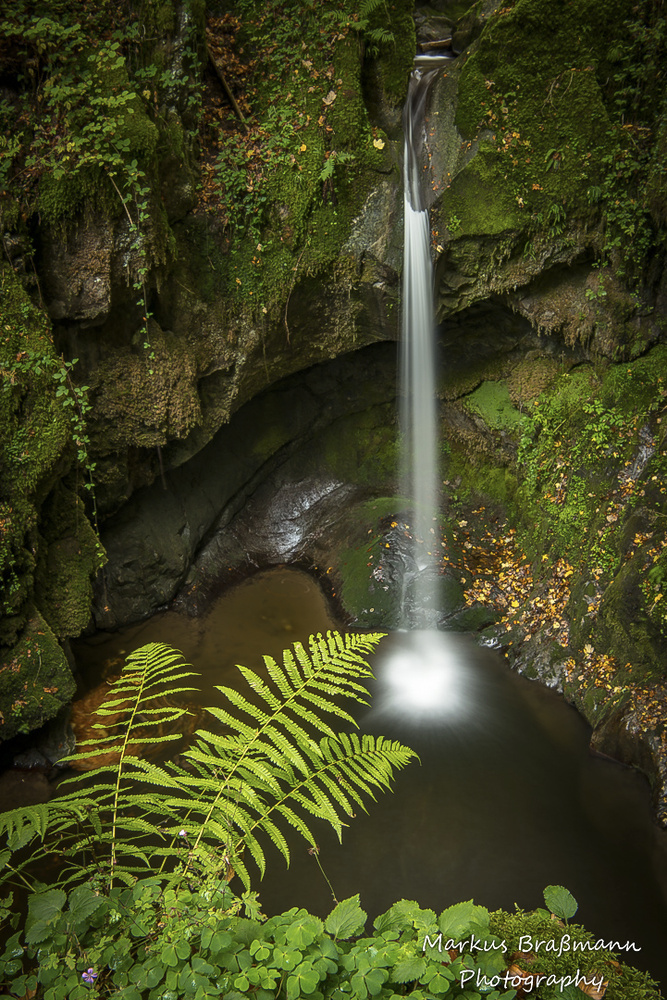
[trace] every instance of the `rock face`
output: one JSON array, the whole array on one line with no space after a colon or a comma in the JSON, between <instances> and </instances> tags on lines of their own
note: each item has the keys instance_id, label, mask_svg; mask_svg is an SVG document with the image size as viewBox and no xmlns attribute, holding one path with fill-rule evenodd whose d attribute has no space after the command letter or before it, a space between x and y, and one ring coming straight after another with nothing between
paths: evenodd
<instances>
[{"instance_id":1,"label":"rock face","mask_svg":"<svg viewBox=\"0 0 667 1000\"><path fill-rule=\"evenodd\" d=\"M172 599L184 583L198 581L203 569L209 578L234 567L302 560L318 531L327 502L339 509L344 497L392 483L395 476L395 347L384 344L357 352L283 380L246 404L201 452L157 482L135 494L131 501L104 526L103 540L109 558L96 607L96 621L100 627L113 627L149 614Z\"/></svg>"}]
</instances>

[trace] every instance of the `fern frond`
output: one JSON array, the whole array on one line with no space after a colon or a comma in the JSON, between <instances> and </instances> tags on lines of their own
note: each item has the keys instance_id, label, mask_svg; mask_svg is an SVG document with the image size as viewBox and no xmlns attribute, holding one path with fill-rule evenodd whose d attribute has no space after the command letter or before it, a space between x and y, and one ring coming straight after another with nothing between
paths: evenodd
<instances>
[{"instance_id":1,"label":"fern frond","mask_svg":"<svg viewBox=\"0 0 667 1000\"><path fill-rule=\"evenodd\" d=\"M368 798L389 787L395 770L406 765L415 754L399 743L365 735L335 732L335 722L357 727L344 703L367 703L366 681L373 675L363 658L375 649L381 635L342 635L333 631L285 652L281 664L266 656L263 676L244 667L238 668L247 691L221 687L225 705L209 711L223 732L197 731L193 745L183 754L186 764L151 762L141 755L142 748L164 745L179 736L161 730L185 714L168 699L187 690L181 682L190 675L177 652L160 644L150 644L130 655L125 669L96 713L95 736L86 741L83 757L101 765L85 779L80 776L62 784L65 795L28 816L0 817L0 828L16 846L44 840L65 860L61 884L70 885L95 872L111 888L115 881L127 884L149 869L164 878L215 877L229 879L235 872L247 889L250 885L249 857L262 876L266 867L265 845L271 841L289 864L288 832L296 831L312 847L315 843L311 820L326 820L340 837L348 819ZM82 853L91 858L83 875L77 861Z\"/></svg>"},{"instance_id":2,"label":"fern frond","mask_svg":"<svg viewBox=\"0 0 667 1000\"><path fill-rule=\"evenodd\" d=\"M340 810L350 816L350 804L342 788L347 788L348 792L363 809L363 802L355 786L374 798L373 789L390 788L393 771L407 765L417 754L398 742L365 734L361 740L356 733L340 735L338 740L323 739L320 744L323 763L310 777L286 791L285 795L272 806L264 817L258 818L257 827L262 827L264 821L276 811L287 817L286 806L291 820L295 817L291 803L295 803L307 812L327 820L340 838L345 822L341 819ZM342 789L334 789L339 781ZM305 838L312 843L312 834ZM299 832L304 833L303 824Z\"/></svg>"},{"instance_id":3,"label":"fern frond","mask_svg":"<svg viewBox=\"0 0 667 1000\"><path fill-rule=\"evenodd\" d=\"M210 734L198 730L200 741L207 741L213 754L209 763L205 761L201 746L195 751L199 764L227 773L216 798L203 818L195 844L196 849L205 833L207 822L217 802L229 794L229 783L245 759L264 754L291 763L306 776L309 770L303 757L290 738L289 729L295 718L334 739L334 731L321 714L335 716L356 725L355 719L337 702L342 698L351 698L366 703L367 692L359 680L370 678L372 674L362 655L371 651L380 639L381 635L344 635L331 631L326 637L311 636L308 653L301 643L295 643L293 649L284 651L282 668L270 657L263 658L269 677L279 694L271 693L272 710L268 713L229 688L218 687L231 703L241 708L251 721L239 723L226 709L215 710L211 713L221 721L231 725L239 739L236 745L208 738ZM247 669L241 675L267 701L268 686ZM312 712L312 704L319 709L319 713ZM185 757L192 755L194 751L186 751ZM323 804L324 813L330 814Z\"/></svg>"},{"instance_id":4,"label":"fern frond","mask_svg":"<svg viewBox=\"0 0 667 1000\"><path fill-rule=\"evenodd\" d=\"M367 691L363 681L373 676L362 656L374 650L381 635L342 635L335 632L311 637L307 650L300 642L284 653L282 666L269 656L264 658L268 680L245 667L239 671L256 698L252 701L234 688L219 687L228 705L210 713L230 731L223 736L199 729L197 744L183 755L195 766L196 774L179 778L193 792L211 788L216 780L219 784L213 801L200 794L190 807L187 820L197 831L193 851L223 835L226 849L239 876L250 886L237 859L245 848L263 873L265 860L257 834L267 835L287 859L290 851L278 821L284 820L313 845L315 841L304 816L327 820L340 838L346 819L358 805L363 807L362 796L389 784L393 767L402 767L414 754L399 743L384 745L380 739L335 734L327 716L357 724L341 703L344 698L367 703ZM225 817L221 828L215 816ZM313 734L322 734L318 743Z\"/></svg>"}]
</instances>

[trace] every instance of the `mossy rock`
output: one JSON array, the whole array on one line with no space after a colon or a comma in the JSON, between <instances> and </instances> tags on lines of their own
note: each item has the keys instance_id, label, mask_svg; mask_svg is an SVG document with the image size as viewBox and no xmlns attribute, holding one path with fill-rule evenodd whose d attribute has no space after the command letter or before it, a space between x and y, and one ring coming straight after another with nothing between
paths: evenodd
<instances>
[{"instance_id":1,"label":"mossy rock","mask_svg":"<svg viewBox=\"0 0 667 1000\"><path fill-rule=\"evenodd\" d=\"M657 627L648 617L644 606L645 602L640 586L644 573L637 560L632 560L621 569L605 592L593 633L593 641L597 648L607 650L622 664L633 664L633 680L648 679L659 679L664 676L664 660L662 653L665 638Z\"/></svg>"},{"instance_id":2,"label":"mossy rock","mask_svg":"<svg viewBox=\"0 0 667 1000\"><path fill-rule=\"evenodd\" d=\"M339 419L322 436L322 446L326 464L338 479L363 485L384 488L397 481L399 455L394 404L382 404L360 413Z\"/></svg>"},{"instance_id":3,"label":"mossy rock","mask_svg":"<svg viewBox=\"0 0 667 1000\"><path fill-rule=\"evenodd\" d=\"M469 411L481 417L489 428L494 430L510 432L516 434L520 433L525 423L525 419L518 409L514 406L510 397L508 386L503 382L497 382L485 381L472 393L464 398L463 404Z\"/></svg>"},{"instance_id":4,"label":"mossy rock","mask_svg":"<svg viewBox=\"0 0 667 1000\"><path fill-rule=\"evenodd\" d=\"M65 410L56 398L56 384L53 374L59 368L45 314L34 307L11 269L4 265L0 270L0 304L2 312L2 328L0 338L0 361L2 380L0 391L0 517L2 524L0 535L0 642L10 645L23 627L28 602L31 596L38 540L37 527L41 506L57 477L68 469L71 459L71 431Z\"/></svg>"},{"instance_id":5,"label":"mossy rock","mask_svg":"<svg viewBox=\"0 0 667 1000\"><path fill-rule=\"evenodd\" d=\"M514 407L521 408L534 400L547 388L551 385L559 373L560 367L555 359L547 357L539 357L535 358L527 358L519 363L505 379L509 396Z\"/></svg>"},{"instance_id":6,"label":"mossy rock","mask_svg":"<svg viewBox=\"0 0 667 1000\"><path fill-rule=\"evenodd\" d=\"M35 601L47 623L58 639L78 636L89 623L93 596L92 580L104 559L104 553L98 538L86 516L82 500L60 483L45 502L40 527L40 553L35 574Z\"/></svg>"},{"instance_id":7,"label":"mossy rock","mask_svg":"<svg viewBox=\"0 0 667 1000\"><path fill-rule=\"evenodd\" d=\"M398 497L380 497L356 506L343 519L346 526L340 536L348 539L348 547L337 550L332 557L331 578L338 589L337 595L345 613L358 625L388 629L404 628L414 615L428 617L431 628L454 619L464 609L463 590L460 581L448 570L442 573L442 551L440 537L446 538L445 545L452 546L451 534L446 525L434 525L434 535L424 540L415 538L407 501ZM428 581L433 600L427 607L414 606L417 577Z\"/></svg>"},{"instance_id":8,"label":"mossy rock","mask_svg":"<svg viewBox=\"0 0 667 1000\"><path fill-rule=\"evenodd\" d=\"M190 430L201 422L202 416L197 386L197 358L193 354L189 343L168 331L163 331L155 321L149 321L147 333L150 357L146 355L141 344L135 351L109 353L91 378L94 403L94 416L92 424L96 453L122 452L127 447L154 448L172 439L184 438Z\"/></svg>"},{"instance_id":9,"label":"mossy rock","mask_svg":"<svg viewBox=\"0 0 667 1000\"><path fill-rule=\"evenodd\" d=\"M66 657L54 634L38 611L33 607L29 613L27 622L14 649L0 653L0 739L7 740L20 733L27 733L42 726L45 722L54 717L62 707L71 700L76 686Z\"/></svg>"}]
</instances>

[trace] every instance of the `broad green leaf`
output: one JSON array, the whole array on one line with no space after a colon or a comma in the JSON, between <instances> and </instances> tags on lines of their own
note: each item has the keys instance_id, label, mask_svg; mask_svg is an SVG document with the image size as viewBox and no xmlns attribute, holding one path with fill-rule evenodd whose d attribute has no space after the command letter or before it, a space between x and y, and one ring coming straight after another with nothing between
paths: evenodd
<instances>
[{"instance_id":1,"label":"broad green leaf","mask_svg":"<svg viewBox=\"0 0 667 1000\"><path fill-rule=\"evenodd\" d=\"M398 962L392 970L392 979L399 983L404 983L419 979L423 974L427 965L426 961L420 956L413 956L405 958Z\"/></svg>"},{"instance_id":2,"label":"broad green leaf","mask_svg":"<svg viewBox=\"0 0 667 1000\"><path fill-rule=\"evenodd\" d=\"M69 900L69 910L72 918L75 924L79 924L83 922L102 905L107 903L105 897L99 895L87 886L79 886L72 891Z\"/></svg>"},{"instance_id":3,"label":"broad green leaf","mask_svg":"<svg viewBox=\"0 0 667 1000\"><path fill-rule=\"evenodd\" d=\"M26 928L39 921L47 923L51 922L60 915L67 900L66 894L62 889L56 888L31 895L28 902L28 917L26 923Z\"/></svg>"},{"instance_id":4,"label":"broad green leaf","mask_svg":"<svg viewBox=\"0 0 667 1000\"><path fill-rule=\"evenodd\" d=\"M327 917L325 923L326 930L336 939L348 939L361 933L365 925L367 914L360 906L358 894L339 903Z\"/></svg>"},{"instance_id":5,"label":"broad green leaf","mask_svg":"<svg viewBox=\"0 0 667 1000\"><path fill-rule=\"evenodd\" d=\"M438 920L438 924L444 936L448 938L461 938L473 933L482 933L488 930L489 920L489 912L485 907L474 904L472 900L455 904L443 911Z\"/></svg>"},{"instance_id":6,"label":"broad green leaf","mask_svg":"<svg viewBox=\"0 0 667 1000\"><path fill-rule=\"evenodd\" d=\"M567 889L558 885L551 885L544 888L544 898L546 905L553 914L562 919L566 920L572 917L576 914L578 907L577 901Z\"/></svg>"}]
</instances>

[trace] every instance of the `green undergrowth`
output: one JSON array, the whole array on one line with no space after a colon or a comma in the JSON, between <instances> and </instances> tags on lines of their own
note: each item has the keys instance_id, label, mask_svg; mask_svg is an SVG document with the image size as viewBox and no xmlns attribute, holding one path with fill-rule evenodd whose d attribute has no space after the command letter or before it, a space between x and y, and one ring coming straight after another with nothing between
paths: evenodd
<instances>
[{"instance_id":1,"label":"green undergrowth","mask_svg":"<svg viewBox=\"0 0 667 1000\"><path fill-rule=\"evenodd\" d=\"M85 387L77 387L71 379L71 366L56 355L51 339L50 326L44 312L35 308L10 268L5 265L0 270L0 293L2 308L2 325L0 329L0 446L2 457L0 473L2 532L0 536L0 598L2 613L1 641L10 645L25 620L25 609L31 598L40 534L40 511L57 478L75 464L73 488L68 506L75 522L89 526L77 495L78 489L91 483L92 466L88 456L85 424L86 402Z\"/></svg>"},{"instance_id":2,"label":"green undergrowth","mask_svg":"<svg viewBox=\"0 0 667 1000\"><path fill-rule=\"evenodd\" d=\"M522 513L521 543L536 562L548 555L547 569L556 559L564 558L573 569L573 594L578 606L588 609L586 614L572 615L571 641L578 649L589 643L619 659L620 664L633 664L634 678L663 676L659 651L667 637L667 610L665 606L665 549L667 545L667 452L664 426L667 377L667 350L661 345L636 362L597 368L587 365L559 377L554 387L539 396L521 442L519 461L523 479L519 496Z\"/></svg>"},{"instance_id":3,"label":"green undergrowth","mask_svg":"<svg viewBox=\"0 0 667 1000\"><path fill-rule=\"evenodd\" d=\"M375 0L347 0L334 11L302 0L294 4L241 5L241 29L237 46L243 54L254 53L245 96L252 108L247 135L240 129L223 139L215 175L231 240L229 264L220 275L226 295L244 306L271 315L282 306L300 275L315 275L336 265L349 230L378 174L392 171L388 137L371 119L364 101L362 82L365 63L401 67L402 85L393 84L393 101L401 103L414 48L414 29L406 0L383 4ZM410 19L411 31L406 33L406 19ZM409 60L400 56L410 48Z\"/></svg>"},{"instance_id":4,"label":"green undergrowth","mask_svg":"<svg viewBox=\"0 0 667 1000\"><path fill-rule=\"evenodd\" d=\"M595 560L607 574L613 571L621 556L615 542L621 509L625 518L633 508L648 507L660 518L663 506L665 458L663 420L667 380L667 349L658 346L645 357L629 364L613 365L599 369L587 364L563 376L534 403L520 446L519 462L523 472L522 498L537 519L536 536L551 538L550 553L556 558L564 556L577 566ZM598 535L605 521L608 525L602 538Z\"/></svg>"},{"instance_id":5,"label":"green undergrowth","mask_svg":"<svg viewBox=\"0 0 667 1000\"><path fill-rule=\"evenodd\" d=\"M0 813L0 918L6 933L0 961L0 989L7 1000L82 1000L89 995L127 1000L239 1000L247 995L262 1000L331 1000L403 997L513 1000L527 991L544 1000L577 1000L581 984L605 993L609 1000L658 1000L660 994L650 977L616 960L628 958L629 943L602 940L571 921L578 904L562 885L544 889L545 911L493 912L471 901L449 904L441 913L401 899L370 923L357 895L338 902L320 859L314 823L328 822L339 835L368 797L391 789L395 772L412 763L415 753L399 742L356 732L347 704L368 704L367 680L373 676L365 660L383 635L326 633L285 651L281 663L266 656L260 672L238 667L245 686L220 688L226 707L207 710L223 729L198 729L195 739L176 761L151 762L144 751L180 739L174 728L187 713L178 698L191 692L192 670L177 651L155 642L133 652L96 713L94 732L70 759L94 767L92 775L70 779L50 802ZM302 837L331 890L335 906L323 919L296 907L266 919L250 877L264 874L272 842L289 865L293 835ZM25 908L13 905L17 886L28 897Z\"/></svg>"},{"instance_id":6,"label":"green undergrowth","mask_svg":"<svg viewBox=\"0 0 667 1000\"><path fill-rule=\"evenodd\" d=\"M482 417L487 425L493 429L514 432L521 431L525 424L525 417L516 409L511 400L508 388L505 383L501 382L484 381L474 392L465 397L464 404L469 411Z\"/></svg>"},{"instance_id":7,"label":"green undergrowth","mask_svg":"<svg viewBox=\"0 0 667 1000\"><path fill-rule=\"evenodd\" d=\"M142 179L157 176L159 152L174 144L172 106L181 104L182 118L193 100L191 73L198 63L193 37L180 59L179 76L172 65L174 53L166 34L175 29L176 9L170 2L159 6L146 1L137 8L125 3L75 3L68 0L35 4L20 0L0 23L0 39L10 84L0 105L4 153L0 175L3 217L16 213L25 219L37 212L42 223L63 227L92 212L115 216L138 207ZM185 5L184 16L194 22L202 14L196 2ZM152 209L151 229L161 224L157 202Z\"/></svg>"},{"instance_id":8,"label":"green undergrowth","mask_svg":"<svg viewBox=\"0 0 667 1000\"><path fill-rule=\"evenodd\" d=\"M0 229L22 239L28 258L32 253L31 241L40 228L61 241L80 226L96 226L108 240L122 242L122 270L126 283L134 289L140 337L150 374L155 357L148 335L150 287L155 284L154 272L165 266L175 250L169 215L183 214L184 204L172 191L194 186L193 162L198 110L204 10L202 0L157 4L152 0L91 3L68 0L18 0L0 21L0 51L6 71L0 112ZM185 201L192 207L192 189Z\"/></svg>"},{"instance_id":9,"label":"green undergrowth","mask_svg":"<svg viewBox=\"0 0 667 1000\"><path fill-rule=\"evenodd\" d=\"M450 510L468 520L478 507L496 509L500 518L517 528L517 548L530 566L537 607L544 607L545 594L557 591L559 581L568 581L565 597L568 636L565 645L588 665L602 662L604 669L590 693L592 717L598 718L611 691L620 697L630 684L648 684L665 679L663 650L667 632L667 351L661 344L633 362L584 364L551 377L548 387L512 408L511 381L484 384L463 400L467 409L489 429L486 434L466 434L455 424L447 450L445 490ZM505 434L503 455L488 444L499 434Z\"/></svg>"},{"instance_id":10,"label":"green undergrowth","mask_svg":"<svg viewBox=\"0 0 667 1000\"><path fill-rule=\"evenodd\" d=\"M565 925L548 911L491 912L469 901L451 905L439 913L402 899L370 923L357 895L339 902L324 919L296 907L265 919L254 894L238 899L226 884L163 890L156 880L140 879L131 887L117 889L106 897L85 886L69 892L47 888L31 897L25 934L13 934L0 961L0 980L5 982L5 997L35 996L36 1000L81 1000L90 995L138 1000L202 1000L210 996L239 1000L247 995L262 1000L331 1000L403 997L431 1000L444 996L473 1000L513 1000L527 989L539 1000L577 1000L583 988L602 991L609 1000L659 1000L661 994L649 975L615 959L629 959L576 923Z\"/></svg>"}]
</instances>

